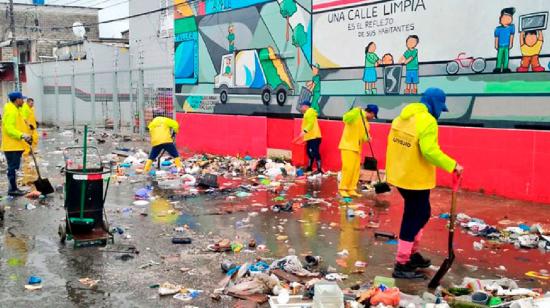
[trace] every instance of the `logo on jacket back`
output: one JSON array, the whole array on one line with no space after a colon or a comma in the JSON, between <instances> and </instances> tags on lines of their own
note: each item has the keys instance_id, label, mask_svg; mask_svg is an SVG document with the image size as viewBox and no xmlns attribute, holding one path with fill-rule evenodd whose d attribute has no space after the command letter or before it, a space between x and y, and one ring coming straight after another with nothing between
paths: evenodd
<instances>
[{"instance_id":1,"label":"logo on jacket back","mask_svg":"<svg viewBox=\"0 0 550 308\"><path fill-rule=\"evenodd\" d=\"M395 144L396 143L402 146L408 147L410 148L412 146L411 143L405 140L403 140L399 138L395 137L394 136L392 140Z\"/></svg>"}]
</instances>

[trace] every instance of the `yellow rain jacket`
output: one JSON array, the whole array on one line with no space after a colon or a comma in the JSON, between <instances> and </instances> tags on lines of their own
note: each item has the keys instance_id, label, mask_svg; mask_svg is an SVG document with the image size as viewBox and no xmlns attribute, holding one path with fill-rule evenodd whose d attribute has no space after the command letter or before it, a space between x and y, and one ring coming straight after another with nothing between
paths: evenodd
<instances>
[{"instance_id":1,"label":"yellow rain jacket","mask_svg":"<svg viewBox=\"0 0 550 308\"><path fill-rule=\"evenodd\" d=\"M34 109L34 107L31 107L25 102L21 108L21 110L22 114L28 125L32 125L35 129L37 128L37 124Z\"/></svg>"},{"instance_id":2,"label":"yellow rain jacket","mask_svg":"<svg viewBox=\"0 0 550 308\"><path fill-rule=\"evenodd\" d=\"M356 152L361 153L363 143L368 140L367 135L365 131L365 125L369 132L370 130L370 126L367 120L365 112L361 108L357 107L349 111L343 115L343 121L345 125L341 139L339 145L339 150L347 150ZM365 124L364 125L361 119L362 115Z\"/></svg>"},{"instance_id":3,"label":"yellow rain jacket","mask_svg":"<svg viewBox=\"0 0 550 308\"><path fill-rule=\"evenodd\" d=\"M313 140L313 139L322 138L321 133L318 122L318 115L317 111L313 108L308 108L304 115L302 123L302 129L305 133L304 137L304 141Z\"/></svg>"},{"instance_id":4,"label":"yellow rain jacket","mask_svg":"<svg viewBox=\"0 0 550 308\"><path fill-rule=\"evenodd\" d=\"M28 132L28 127L24 120L23 116L20 109L12 102L7 102L4 107L2 121L2 139L1 150L5 152L14 151L24 151L28 146L26 142L22 139L22 135Z\"/></svg>"},{"instance_id":5,"label":"yellow rain jacket","mask_svg":"<svg viewBox=\"0 0 550 308\"><path fill-rule=\"evenodd\" d=\"M172 143L173 141L170 129L172 129L177 134L179 130L179 124L175 120L168 118L159 116L154 118L150 123L148 127L151 137L151 145L154 146L167 143Z\"/></svg>"},{"instance_id":6,"label":"yellow rain jacket","mask_svg":"<svg viewBox=\"0 0 550 308\"><path fill-rule=\"evenodd\" d=\"M420 190L431 189L436 186L436 172L435 167L439 167L449 172L453 172L457 162L441 151L438 142L438 125L436 119L428 112L428 108L423 103L412 103L405 107L399 116L393 120L388 139L386 172L388 182L398 187L413 190Z\"/></svg>"},{"instance_id":7,"label":"yellow rain jacket","mask_svg":"<svg viewBox=\"0 0 550 308\"><path fill-rule=\"evenodd\" d=\"M37 128L37 124L34 109L34 107L31 107L25 102L21 108L21 112L25 121L29 127L29 129L26 133L28 133L32 135L33 140L32 144L33 148L36 148L38 143L38 137L39 139ZM31 126L35 129L30 129L30 125Z\"/></svg>"}]
</instances>

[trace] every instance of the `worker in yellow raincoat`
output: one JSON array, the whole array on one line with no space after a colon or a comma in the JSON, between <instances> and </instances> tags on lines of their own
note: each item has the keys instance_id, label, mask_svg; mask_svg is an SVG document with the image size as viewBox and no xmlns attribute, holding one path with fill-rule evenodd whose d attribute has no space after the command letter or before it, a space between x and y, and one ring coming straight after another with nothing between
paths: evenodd
<instances>
[{"instance_id":1,"label":"worker in yellow raincoat","mask_svg":"<svg viewBox=\"0 0 550 308\"><path fill-rule=\"evenodd\" d=\"M430 217L431 213L430 200L430 190L436 186L436 166L448 172L455 172L460 175L464 169L456 161L445 154L440 148L438 142L438 127L437 120L442 112L448 111L446 104L446 94L439 88L429 88L423 94L420 102L407 105L398 117L393 120L388 138L386 171L388 182L397 187L404 200L404 211L401 226L393 277L407 279L423 278L425 274L417 271L417 268L428 268L431 264L430 260L425 258L418 252L418 248L423 229Z\"/></svg>"},{"instance_id":2,"label":"worker in yellow raincoat","mask_svg":"<svg viewBox=\"0 0 550 308\"><path fill-rule=\"evenodd\" d=\"M323 173L322 168L321 162L320 147L322 139L321 131L319 126L318 119L318 113L315 109L311 107L311 103L308 101L302 103L300 111L304 114L301 127L302 131L299 137L303 139L306 143L307 153L309 160L308 166L306 170L308 172L312 172L314 162L316 161L317 173Z\"/></svg>"},{"instance_id":3,"label":"worker in yellow raincoat","mask_svg":"<svg viewBox=\"0 0 550 308\"><path fill-rule=\"evenodd\" d=\"M160 155L163 149L174 158L174 163L178 169L182 169L182 164L172 136L173 134L177 134L179 130L179 125L177 121L163 116L155 116L148 126L149 131L151 138L151 142L152 148L148 159L144 168L144 172L149 172L153 162Z\"/></svg>"},{"instance_id":4,"label":"worker in yellow raincoat","mask_svg":"<svg viewBox=\"0 0 550 308\"><path fill-rule=\"evenodd\" d=\"M32 137L27 133L28 127L21 112L21 108L25 98L21 92L11 92L8 95L10 101L4 105L2 124L2 137L1 150L3 151L7 161L8 167L7 175L9 186L8 195L13 196L23 196L26 192L17 188L17 177L16 172L19 168L21 163L21 157L23 153L28 147L28 143L32 143Z\"/></svg>"},{"instance_id":5,"label":"worker in yellow raincoat","mask_svg":"<svg viewBox=\"0 0 550 308\"><path fill-rule=\"evenodd\" d=\"M37 149L39 138L37 128L37 123L35 114L34 103L34 99L29 97L26 101L21 108L22 114L28 126L33 140L32 145L33 150Z\"/></svg>"},{"instance_id":6,"label":"worker in yellow raincoat","mask_svg":"<svg viewBox=\"0 0 550 308\"><path fill-rule=\"evenodd\" d=\"M342 163L341 178L338 189L339 193L342 197L356 197L361 195L356 190L360 175L361 163L361 155L363 144L368 140L367 133L371 128L368 121L378 117L378 105L370 104L363 110L357 106L343 115L344 128L342 136L339 144L339 148L341 152Z\"/></svg>"}]
</instances>

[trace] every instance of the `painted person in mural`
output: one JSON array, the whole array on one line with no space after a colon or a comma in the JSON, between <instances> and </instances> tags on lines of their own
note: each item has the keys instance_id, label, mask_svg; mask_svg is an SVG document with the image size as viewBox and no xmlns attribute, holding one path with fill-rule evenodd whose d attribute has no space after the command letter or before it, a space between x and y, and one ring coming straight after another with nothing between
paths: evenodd
<instances>
[{"instance_id":1,"label":"painted person in mural","mask_svg":"<svg viewBox=\"0 0 550 308\"><path fill-rule=\"evenodd\" d=\"M228 27L228 34L227 38L228 42L228 51L229 53L233 53L235 49L235 40L234 25L232 24L231 23Z\"/></svg>"},{"instance_id":2,"label":"painted person in mural","mask_svg":"<svg viewBox=\"0 0 550 308\"><path fill-rule=\"evenodd\" d=\"M404 53L400 59L400 64L405 64L406 68L406 77L405 84L406 82L405 94L417 94L418 90L417 86L419 82L419 70L418 49L416 48L419 42L418 36L414 35L410 35L406 40L406 45L407 49Z\"/></svg>"},{"instance_id":3,"label":"painted person in mural","mask_svg":"<svg viewBox=\"0 0 550 308\"><path fill-rule=\"evenodd\" d=\"M377 105L369 104L364 110L358 107L352 109L343 115L344 128L339 145L342 163L341 178L338 189L341 196L345 198L362 196L356 190L360 175L361 167L361 155L364 141L371 141L367 138L371 137L369 121L377 118L379 109Z\"/></svg>"},{"instance_id":4,"label":"painted person in mural","mask_svg":"<svg viewBox=\"0 0 550 308\"><path fill-rule=\"evenodd\" d=\"M227 76L229 78L233 77L232 76L232 72L231 57L227 57L225 60L225 65L223 73L223 75Z\"/></svg>"},{"instance_id":5,"label":"painted person in mural","mask_svg":"<svg viewBox=\"0 0 550 308\"><path fill-rule=\"evenodd\" d=\"M509 55L510 51L513 47L513 44L515 32L515 26L513 23L513 16L516 10L512 7L501 9L499 21L500 25L495 28L494 36L495 40L495 48L497 51L497 59L496 66L493 72L496 73L510 73L509 64Z\"/></svg>"},{"instance_id":6,"label":"painted person in mural","mask_svg":"<svg viewBox=\"0 0 550 308\"><path fill-rule=\"evenodd\" d=\"M315 173L323 173L322 168L320 151L320 147L322 139L321 131L319 126L318 119L318 112L313 108L311 108L311 103L308 101L302 103L300 111L304 114L301 127L302 131L297 139L303 139L306 143L307 154L309 159L308 168L307 166L306 172L312 172L314 163L315 161L317 169Z\"/></svg>"},{"instance_id":7,"label":"painted person in mural","mask_svg":"<svg viewBox=\"0 0 550 308\"><path fill-rule=\"evenodd\" d=\"M317 113L320 113L320 109L319 102L321 95L321 81L319 73L320 68L320 64L315 64L311 66L312 72L312 80L307 83L306 86L312 93L311 103L311 107L317 111Z\"/></svg>"},{"instance_id":8,"label":"painted person in mural","mask_svg":"<svg viewBox=\"0 0 550 308\"><path fill-rule=\"evenodd\" d=\"M393 274L394 278L411 279L424 278L424 274L416 270L420 268L426 268L431 265L431 261L423 257L419 252L419 244L422 237L424 227L427 223L431 215L430 192L436 185L436 166L448 172L455 172L460 176L464 168L441 150L438 143L438 126L437 122L442 112L447 112L446 95L440 88L428 88L422 95L420 102L408 104L402 111L400 115L393 120L388 138L386 171L388 182L397 187L404 201L404 210L401 225L395 265Z\"/></svg>"},{"instance_id":9,"label":"painted person in mural","mask_svg":"<svg viewBox=\"0 0 550 308\"><path fill-rule=\"evenodd\" d=\"M365 64L364 71L363 80L365 84L365 94L369 95L372 94L377 94L376 84L377 80L377 76L376 67L380 65L381 61L379 57L376 53L376 45L374 42L370 42L365 49Z\"/></svg>"},{"instance_id":10,"label":"painted person in mural","mask_svg":"<svg viewBox=\"0 0 550 308\"><path fill-rule=\"evenodd\" d=\"M163 116L155 111L153 120L149 123L148 127L151 139L152 148L149 156L144 168L144 173L150 172L152 164L163 151L164 151L174 158L174 163L178 170L178 171L182 169L182 163L177 149L175 145L175 136L179 130L179 125L177 121Z\"/></svg>"},{"instance_id":11,"label":"painted person in mural","mask_svg":"<svg viewBox=\"0 0 550 308\"><path fill-rule=\"evenodd\" d=\"M536 31L525 31L521 32L520 37L520 47L522 55L521 65L517 68L517 72L528 72L530 67L533 72L542 72L546 69L540 64L539 60L539 56L541 52L543 45L543 34L541 30Z\"/></svg>"}]
</instances>

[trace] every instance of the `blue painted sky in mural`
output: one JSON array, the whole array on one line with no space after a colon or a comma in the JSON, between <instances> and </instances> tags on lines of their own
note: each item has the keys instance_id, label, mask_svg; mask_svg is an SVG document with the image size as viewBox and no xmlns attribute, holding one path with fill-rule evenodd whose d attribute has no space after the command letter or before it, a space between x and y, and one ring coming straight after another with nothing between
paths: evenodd
<instances>
[{"instance_id":1,"label":"blue painted sky in mural","mask_svg":"<svg viewBox=\"0 0 550 308\"><path fill-rule=\"evenodd\" d=\"M205 10L206 14L211 14L220 12L233 9L237 9L246 7L251 6L257 4L268 2L273 0L207 0L205 4Z\"/></svg>"}]
</instances>

